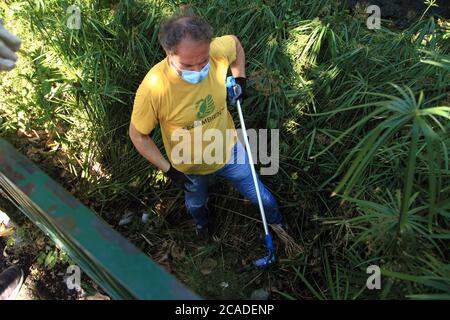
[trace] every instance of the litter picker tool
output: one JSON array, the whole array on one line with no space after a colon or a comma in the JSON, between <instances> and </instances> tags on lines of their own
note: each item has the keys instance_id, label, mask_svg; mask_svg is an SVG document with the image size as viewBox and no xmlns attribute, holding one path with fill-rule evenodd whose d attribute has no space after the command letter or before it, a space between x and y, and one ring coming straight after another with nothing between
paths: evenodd
<instances>
[{"instance_id":1,"label":"litter picker tool","mask_svg":"<svg viewBox=\"0 0 450 320\"><path fill-rule=\"evenodd\" d=\"M249 159L250 165L253 181L255 188L260 212L264 228L265 236L266 243L268 251L268 255L255 261L254 265L258 268L266 268L275 261L275 257L274 252L272 238L268 228L264 208L262 202L260 191L257 178L255 169L251 150L248 138L244 119L239 99L236 99L237 110L239 115L239 118L243 134L245 145ZM236 92L239 90L235 80L232 76L228 76L226 80L227 89L231 98L235 98L239 96L240 92Z\"/></svg>"}]
</instances>

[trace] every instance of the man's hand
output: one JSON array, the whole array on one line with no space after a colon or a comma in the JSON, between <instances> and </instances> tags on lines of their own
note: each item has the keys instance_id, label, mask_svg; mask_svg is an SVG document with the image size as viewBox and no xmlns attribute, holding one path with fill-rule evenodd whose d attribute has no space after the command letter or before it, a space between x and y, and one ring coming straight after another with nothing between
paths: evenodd
<instances>
[{"instance_id":1,"label":"man's hand","mask_svg":"<svg viewBox=\"0 0 450 320\"><path fill-rule=\"evenodd\" d=\"M226 81L227 91L227 97L229 105L236 106L238 100L242 106L243 100L246 96L245 92L246 88L246 78L244 77L238 77L233 79L233 77L229 76Z\"/></svg>"},{"instance_id":2,"label":"man's hand","mask_svg":"<svg viewBox=\"0 0 450 320\"><path fill-rule=\"evenodd\" d=\"M166 174L178 188L180 188L186 191L188 191L186 185L192 183L192 181L188 178L186 174L177 170L171 165L169 169L166 173Z\"/></svg>"},{"instance_id":3,"label":"man's hand","mask_svg":"<svg viewBox=\"0 0 450 320\"><path fill-rule=\"evenodd\" d=\"M0 22L0 71L9 71L13 69L18 58L15 53L19 50L21 44L21 40L17 37L9 32L4 28L1 19Z\"/></svg>"},{"instance_id":4,"label":"man's hand","mask_svg":"<svg viewBox=\"0 0 450 320\"><path fill-rule=\"evenodd\" d=\"M243 99L246 98L246 78L244 77L237 77L236 79L235 77L236 84L239 89L240 93L235 97L236 100L240 100L239 101L242 106L243 102Z\"/></svg>"}]
</instances>

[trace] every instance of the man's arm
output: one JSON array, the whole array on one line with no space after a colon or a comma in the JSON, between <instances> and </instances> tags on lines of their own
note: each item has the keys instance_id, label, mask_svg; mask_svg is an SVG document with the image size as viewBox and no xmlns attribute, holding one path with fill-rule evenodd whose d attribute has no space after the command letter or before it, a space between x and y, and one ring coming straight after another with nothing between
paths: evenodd
<instances>
[{"instance_id":1,"label":"man's arm","mask_svg":"<svg viewBox=\"0 0 450 320\"><path fill-rule=\"evenodd\" d=\"M152 139L147 135L141 133L130 123L129 131L129 135L134 145L140 154L144 157L154 165L164 172L173 182L176 186L186 191L188 190L186 186L193 183L184 173L177 170L165 159L156 145Z\"/></svg>"},{"instance_id":2,"label":"man's arm","mask_svg":"<svg viewBox=\"0 0 450 320\"><path fill-rule=\"evenodd\" d=\"M141 133L136 129L132 123L130 123L129 131L129 135L134 145L140 154L154 165L160 169L164 172L168 171L170 167L170 163L166 160L154 142L149 136L150 135L145 135Z\"/></svg>"},{"instance_id":3,"label":"man's arm","mask_svg":"<svg viewBox=\"0 0 450 320\"><path fill-rule=\"evenodd\" d=\"M232 36L236 42L236 60L232 63L230 65L231 70L232 74L235 78L241 77L245 78L246 77L245 70L245 53L243 48L239 40L236 36L232 35Z\"/></svg>"}]
</instances>

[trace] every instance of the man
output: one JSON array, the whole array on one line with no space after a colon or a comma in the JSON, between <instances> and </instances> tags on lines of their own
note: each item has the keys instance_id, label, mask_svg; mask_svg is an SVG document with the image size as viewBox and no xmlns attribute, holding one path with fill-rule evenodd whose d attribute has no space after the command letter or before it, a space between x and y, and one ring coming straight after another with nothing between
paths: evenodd
<instances>
[{"instance_id":1,"label":"man","mask_svg":"<svg viewBox=\"0 0 450 320\"><path fill-rule=\"evenodd\" d=\"M129 130L129 135L138 152L167 175L175 185L184 190L186 208L194 220L197 233L203 237L208 236L208 223L207 190L209 177L222 176L232 183L240 192L254 204L258 203L247 154L244 147L237 139L233 120L227 108L227 92L225 84L229 66L241 90L240 101L245 97L245 55L243 47L236 36L230 35L213 38L211 27L197 15L182 13L163 22L159 34L159 40L166 54L166 58L154 66L148 73L137 90ZM284 224L283 218L279 211L276 200L258 179L261 196L268 224ZM221 146L215 150L221 160L216 162L206 161L203 157L208 147L207 139L196 140L196 131L205 132L212 129L221 134L213 140ZM149 135L159 122L168 161L161 153ZM183 157L178 154L181 139L189 144L188 148L183 149Z\"/></svg>"},{"instance_id":2,"label":"man","mask_svg":"<svg viewBox=\"0 0 450 320\"><path fill-rule=\"evenodd\" d=\"M10 33L3 27L2 21L0 18L0 71L9 71L13 69L18 58L15 52L19 50L21 43L20 39ZM11 266L0 273L0 300L13 300L17 295L23 283L24 275L22 270L15 266ZM0 215L0 225L5 218Z\"/></svg>"}]
</instances>

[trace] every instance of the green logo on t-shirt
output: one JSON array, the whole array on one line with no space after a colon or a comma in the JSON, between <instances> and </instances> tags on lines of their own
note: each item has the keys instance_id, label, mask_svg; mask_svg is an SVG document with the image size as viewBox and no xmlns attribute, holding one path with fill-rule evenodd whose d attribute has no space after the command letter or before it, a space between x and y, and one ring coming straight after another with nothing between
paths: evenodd
<instances>
[{"instance_id":1,"label":"green logo on t-shirt","mask_svg":"<svg viewBox=\"0 0 450 320\"><path fill-rule=\"evenodd\" d=\"M201 119L209 115L214 111L215 107L214 101L211 95L209 95L202 99L198 100L195 104L196 109L198 110L197 113L197 119Z\"/></svg>"}]
</instances>

